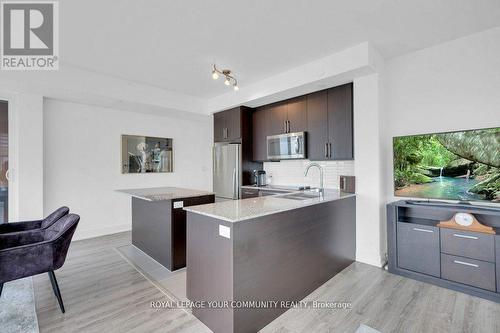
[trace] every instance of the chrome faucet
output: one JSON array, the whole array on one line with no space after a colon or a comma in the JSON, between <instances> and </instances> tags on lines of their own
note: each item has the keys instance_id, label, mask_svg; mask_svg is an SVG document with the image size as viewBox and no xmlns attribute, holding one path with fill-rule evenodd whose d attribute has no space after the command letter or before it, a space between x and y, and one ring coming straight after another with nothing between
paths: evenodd
<instances>
[{"instance_id":1,"label":"chrome faucet","mask_svg":"<svg viewBox=\"0 0 500 333\"><path fill-rule=\"evenodd\" d=\"M310 168L312 167L316 167L319 169L320 173L320 186L319 191L322 198L324 194L323 179L323 168L317 163L310 163L306 168L305 172L304 177L306 177Z\"/></svg>"}]
</instances>

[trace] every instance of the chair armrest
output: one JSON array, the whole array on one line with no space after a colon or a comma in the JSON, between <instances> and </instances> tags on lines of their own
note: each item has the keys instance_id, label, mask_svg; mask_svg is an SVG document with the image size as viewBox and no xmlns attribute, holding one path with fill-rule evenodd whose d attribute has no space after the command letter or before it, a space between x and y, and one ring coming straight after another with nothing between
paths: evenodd
<instances>
[{"instance_id":1,"label":"chair armrest","mask_svg":"<svg viewBox=\"0 0 500 333\"><path fill-rule=\"evenodd\" d=\"M0 224L0 234L15 232L22 231L37 229L41 227L42 221L43 220L36 220L36 221L14 222L10 223L6 223Z\"/></svg>"},{"instance_id":2,"label":"chair armrest","mask_svg":"<svg viewBox=\"0 0 500 333\"><path fill-rule=\"evenodd\" d=\"M13 247L0 250L0 278L0 283L8 282L13 280L38 274L53 270L53 248L49 241L45 241L43 242L30 244L17 247Z\"/></svg>"},{"instance_id":3,"label":"chair armrest","mask_svg":"<svg viewBox=\"0 0 500 333\"><path fill-rule=\"evenodd\" d=\"M10 233L0 234L0 250L10 248L19 247L25 245L36 243L40 243L40 242L44 241L44 231L35 229L37 230Z\"/></svg>"}]
</instances>

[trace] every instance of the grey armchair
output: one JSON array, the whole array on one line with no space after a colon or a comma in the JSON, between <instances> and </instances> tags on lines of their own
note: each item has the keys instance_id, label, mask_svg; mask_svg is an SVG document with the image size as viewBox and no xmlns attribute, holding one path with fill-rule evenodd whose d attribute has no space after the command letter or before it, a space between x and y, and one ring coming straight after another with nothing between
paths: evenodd
<instances>
[{"instance_id":1,"label":"grey armchair","mask_svg":"<svg viewBox=\"0 0 500 333\"><path fill-rule=\"evenodd\" d=\"M69 213L69 208L65 206L62 206L42 220L29 221L23 222L16 222L6 223L0 224L0 234L32 230L37 229L45 229L51 226L55 222L61 218Z\"/></svg>"},{"instance_id":2,"label":"grey armchair","mask_svg":"<svg viewBox=\"0 0 500 333\"><path fill-rule=\"evenodd\" d=\"M73 235L75 231L80 218L77 214L69 214L59 219L45 229L39 229L10 233L0 235L0 295L4 283L10 281L47 272L51 281L52 287L59 304L61 311L65 312L63 302L54 271L60 268L64 264L67 252Z\"/></svg>"}]
</instances>

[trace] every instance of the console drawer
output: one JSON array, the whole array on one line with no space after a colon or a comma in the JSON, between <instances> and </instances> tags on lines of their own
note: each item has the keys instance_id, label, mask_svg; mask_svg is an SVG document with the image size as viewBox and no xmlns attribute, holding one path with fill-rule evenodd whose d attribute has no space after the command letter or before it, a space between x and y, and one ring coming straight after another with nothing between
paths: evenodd
<instances>
[{"instance_id":1,"label":"console drawer","mask_svg":"<svg viewBox=\"0 0 500 333\"><path fill-rule=\"evenodd\" d=\"M496 291L495 284L495 264L488 262L456 256L441 254L441 277L448 280L465 284L492 291Z\"/></svg>"},{"instance_id":2,"label":"console drawer","mask_svg":"<svg viewBox=\"0 0 500 333\"><path fill-rule=\"evenodd\" d=\"M409 223L397 222L397 253L398 267L426 274L438 277L440 276L440 262L439 239L439 228L431 226Z\"/></svg>"},{"instance_id":3,"label":"console drawer","mask_svg":"<svg viewBox=\"0 0 500 333\"><path fill-rule=\"evenodd\" d=\"M441 228L440 234L441 242L441 252L448 254L454 255L486 261L493 262L495 261L495 256L494 235L482 233L445 228Z\"/></svg>"}]
</instances>

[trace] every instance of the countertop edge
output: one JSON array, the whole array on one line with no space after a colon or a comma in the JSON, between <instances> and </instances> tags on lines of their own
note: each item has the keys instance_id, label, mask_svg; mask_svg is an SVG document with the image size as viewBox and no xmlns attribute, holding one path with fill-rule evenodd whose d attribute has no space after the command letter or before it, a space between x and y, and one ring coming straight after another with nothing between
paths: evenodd
<instances>
[{"instance_id":1,"label":"countertop edge","mask_svg":"<svg viewBox=\"0 0 500 333\"><path fill-rule=\"evenodd\" d=\"M206 216L227 222L236 223L265 216L270 215L302 208L325 203L341 200L348 198L356 197L356 193L350 193L338 198L325 200L324 201L316 202L305 203L301 206L293 207L285 209L279 209L275 211L270 212L251 216L238 219L232 219L222 216L199 211L194 208L188 207L183 208L185 211L201 215ZM248 198L243 200L249 200Z\"/></svg>"}]
</instances>

